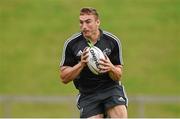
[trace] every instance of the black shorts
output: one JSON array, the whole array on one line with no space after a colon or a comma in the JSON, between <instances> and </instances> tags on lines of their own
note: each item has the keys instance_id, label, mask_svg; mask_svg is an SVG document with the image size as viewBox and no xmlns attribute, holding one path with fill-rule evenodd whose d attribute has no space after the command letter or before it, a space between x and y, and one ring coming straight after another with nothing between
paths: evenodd
<instances>
[{"instance_id":1,"label":"black shorts","mask_svg":"<svg viewBox=\"0 0 180 119\"><path fill-rule=\"evenodd\" d=\"M86 118L99 114L104 114L105 116L107 109L117 105L125 105L127 108L128 102L128 100L123 86L119 85L113 87L91 94L79 94L77 100L77 106L80 111L80 117L82 118Z\"/></svg>"}]
</instances>

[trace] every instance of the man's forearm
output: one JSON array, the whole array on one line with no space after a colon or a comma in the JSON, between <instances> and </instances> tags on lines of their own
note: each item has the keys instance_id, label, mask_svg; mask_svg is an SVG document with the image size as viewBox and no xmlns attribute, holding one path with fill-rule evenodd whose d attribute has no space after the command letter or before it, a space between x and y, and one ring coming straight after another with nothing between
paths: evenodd
<instances>
[{"instance_id":1,"label":"man's forearm","mask_svg":"<svg viewBox=\"0 0 180 119\"><path fill-rule=\"evenodd\" d=\"M122 67L120 66L116 66L112 67L112 68L110 72L109 71L109 76L114 80L120 80L122 75Z\"/></svg>"},{"instance_id":2,"label":"man's forearm","mask_svg":"<svg viewBox=\"0 0 180 119\"><path fill-rule=\"evenodd\" d=\"M80 61L79 63L72 67L69 67L61 68L61 72L60 76L63 83L67 84L69 82L73 80L79 75L83 68L84 67L81 63Z\"/></svg>"}]
</instances>

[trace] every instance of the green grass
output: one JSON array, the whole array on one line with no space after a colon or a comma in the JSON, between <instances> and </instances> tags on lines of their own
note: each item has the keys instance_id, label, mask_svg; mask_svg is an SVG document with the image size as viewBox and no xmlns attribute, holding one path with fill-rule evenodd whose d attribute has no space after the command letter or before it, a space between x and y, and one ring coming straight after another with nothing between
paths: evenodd
<instances>
[{"instance_id":1,"label":"green grass","mask_svg":"<svg viewBox=\"0 0 180 119\"><path fill-rule=\"evenodd\" d=\"M180 46L180 0L112 0L114 1L106 0L53 0L1 0L0 3L0 81L0 95L74 95L78 92L74 87L72 83L65 85L60 82L58 68L64 41L75 32L79 32L79 25L78 21L79 9L84 6L91 6L97 8L100 13L101 23L101 28L112 32L120 38L123 46L123 55L125 66L124 65L123 84L125 85L128 95L179 95L180 89L179 85L180 83L180 54L179 56L180 49L179 44ZM12 114L17 117L22 111L17 111L17 114ZM154 117L158 116L159 113L156 114L152 112ZM180 116L176 113L173 113L175 117ZM175 110L179 112L179 107L172 110ZM129 113L133 116L137 116L134 114ZM39 111L39 115L43 114ZM58 109L52 106L51 108ZM30 116L31 114L24 116Z\"/></svg>"},{"instance_id":2,"label":"green grass","mask_svg":"<svg viewBox=\"0 0 180 119\"><path fill-rule=\"evenodd\" d=\"M145 115L144 113L145 118L175 118L180 117L179 113L180 107L180 105L178 104L146 104L144 105L144 109ZM137 104L133 103L128 107L129 118L135 118L139 117L140 119L139 105L136 103Z\"/></svg>"},{"instance_id":3,"label":"green grass","mask_svg":"<svg viewBox=\"0 0 180 119\"><path fill-rule=\"evenodd\" d=\"M164 105L147 105L146 111L145 115L146 113L147 117L156 118L166 118L164 117L169 118L175 118L180 117L180 112L179 114L180 106L179 104L172 104L174 105L170 104L166 104Z\"/></svg>"},{"instance_id":4,"label":"green grass","mask_svg":"<svg viewBox=\"0 0 180 119\"><path fill-rule=\"evenodd\" d=\"M65 118L70 118L74 117L78 118L79 116L78 110L75 108L73 108L72 105L75 107L76 106L72 103L55 104L33 104L29 103L31 104L14 104L12 110L13 114L12 112L12 117L21 118L29 117L32 118L40 118L44 117L49 118L56 118L60 117ZM34 111L34 107L36 107L36 111Z\"/></svg>"}]
</instances>

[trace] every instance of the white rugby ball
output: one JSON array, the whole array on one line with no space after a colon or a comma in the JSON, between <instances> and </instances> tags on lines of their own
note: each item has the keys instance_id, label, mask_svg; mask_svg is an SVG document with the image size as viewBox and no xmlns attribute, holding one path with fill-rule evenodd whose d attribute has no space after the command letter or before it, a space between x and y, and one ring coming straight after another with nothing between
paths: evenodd
<instances>
[{"instance_id":1,"label":"white rugby ball","mask_svg":"<svg viewBox=\"0 0 180 119\"><path fill-rule=\"evenodd\" d=\"M103 53L98 47L94 46L90 47L87 49L89 50L88 55L89 53L88 61L87 65L92 72L97 75L100 74L99 64L99 60L101 59L105 59L105 57Z\"/></svg>"}]
</instances>

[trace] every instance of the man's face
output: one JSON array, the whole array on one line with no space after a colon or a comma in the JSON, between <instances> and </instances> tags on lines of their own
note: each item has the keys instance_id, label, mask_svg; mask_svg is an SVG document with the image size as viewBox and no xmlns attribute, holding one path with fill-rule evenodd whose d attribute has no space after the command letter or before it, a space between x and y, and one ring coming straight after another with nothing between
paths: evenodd
<instances>
[{"instance_id":1,"label":"man's face","mask_svg":"<svg viewBox=\"0 0 180 119\"><path fill-rule=\"evenodd\" d=\"M80 17L80 29L84 36L88 38L91 38L92 35L96 34L97 30L98 31L100 23L99 19L97 19L94 15L90 15L84 14L86 15L80 15L79 19Z\"/></svg>"}]
</instances>

